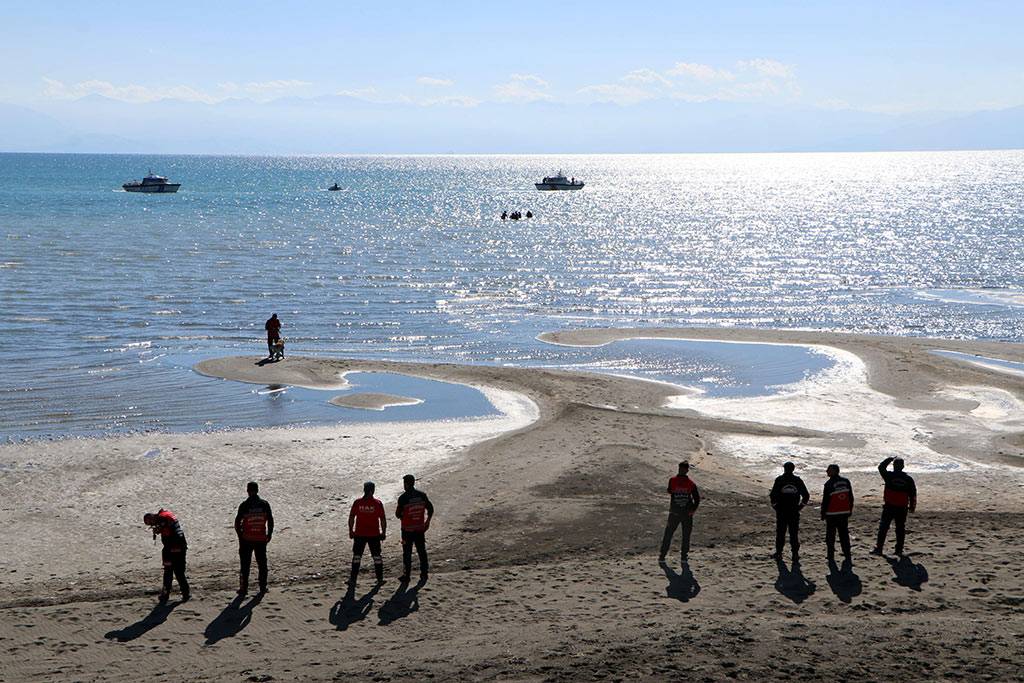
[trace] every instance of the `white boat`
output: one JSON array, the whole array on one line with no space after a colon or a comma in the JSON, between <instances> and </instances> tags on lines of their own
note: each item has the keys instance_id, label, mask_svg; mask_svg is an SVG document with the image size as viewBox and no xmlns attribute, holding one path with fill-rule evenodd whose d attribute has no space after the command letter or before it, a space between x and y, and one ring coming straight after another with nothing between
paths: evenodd
<instances>
[{"instance_id":1,"label":"white boat","mask_svg":"<svg viewBox=\"0 0 1024 683\"><path fill-rule=\"evenodd\" d=\"M175 193L180 187L180 183L170 183L166 177L155 175L150 171L148 175L140 181L130 181L122 185L124 191L129 192L158 193Z\"/></svg>"},{"instance_id":2,"label":"white boat","mask_svg":"<svg viewBox=\"0 0 1024 683\"><path fill-rule=\"evenodd\" d=\"M535 189L545 191L568 190L578 190L584 188L584 183L573 178L571 180L566 178L560 170L557 175L543 178L542 182L535 183Z\"/></svg>"}]
</instances>

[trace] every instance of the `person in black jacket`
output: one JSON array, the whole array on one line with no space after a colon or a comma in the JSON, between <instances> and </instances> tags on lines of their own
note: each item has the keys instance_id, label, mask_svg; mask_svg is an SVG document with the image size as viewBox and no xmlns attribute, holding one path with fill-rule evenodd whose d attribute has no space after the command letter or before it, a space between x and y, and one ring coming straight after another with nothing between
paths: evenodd
<instances>
[{"instance_id":1,"label":"person in black jacket","mask_svg":"<svg viewBox=\"0 0 1024 683\"><path fill-rule=\"evenodd\" d=\"M784 473L776 478L770 494L770 502L776 513L776 541L774 559L781 559L787 531L789 535L793 561L797 561L799 557L799 524L800 512L809 501L810 495L802 479L794 474L795 466L793 462L786 462L783 467Z\"/></svg>"},{"instance_id":2,"label":"person in black jacket","mask_svg":"<svg viewBox=\"0 0 1024 683\"><path fill-rule=\"evenodd\" d=\"M270 504L258 496L259 488L257 482L248 482L247 487L248 498L239 505L234 524L239 543L240 569L240 585L237 593L244 596L247 592L252 558L255 554L258 569L258 580L260 593L266 593L268 580L267 545L271 540L274 528L274 521Z\"/></svg>"},{"instance_id":3,"label":"person in black jacket","mask_svg":"<svg viewBox=\"0 0 1024 683\"><path fill-rule=\"evenodd\" d=\"M428 558L425 546L425 534L434 516L434 508L427 495L414 487L415 479L412 474L407 474L403 478L405 492L399 497L395 515L401 520L401 533L404 573L400 578L400 582L408 583L411 571L411 556L413 545L416 548L420 565L420 580L425 581L428 577Z\"/></svg>"},{"instance_id":4,"label":"person in black jacket","mask_svg":"<svg viewBox=\"0 0 1024 683\"><path fill-rule=\"evenodd\" d=\"M851 550L848 523L853 511L854 499L852 485L849 480L839 475L840 469L837 464L830 464L827 469L828 480L824 484L821 507L821 517L826 523L826 539L828 559L833 559L835 555L835 541L838 533L841 546L846 562L851 562Z\"/></svg>"},{"instance_id":5,"label":"person in black jacket","mask_svg":"<svg viewBox=\"0 0 1024 683\"><path fill-rule=\"evenodd\" d=\"M882 555L887 534L891 523L895 520L896 534L896 542L895 551L897 555L903 556L905 536L905 526L908 512L912 513L916 511L917 494L916 485L912 477L904 471L904 461L900 458L888 457L879 464L878 470L884 481L883 505L876 546L872 554ZM891 462L893 471L887 469Z\"/></svg>"}]
</instances>

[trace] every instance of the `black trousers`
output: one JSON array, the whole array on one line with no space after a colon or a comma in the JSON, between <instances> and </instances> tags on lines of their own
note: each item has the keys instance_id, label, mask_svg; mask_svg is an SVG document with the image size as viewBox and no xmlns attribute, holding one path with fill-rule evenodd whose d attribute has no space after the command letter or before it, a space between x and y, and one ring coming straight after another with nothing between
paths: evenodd
<instances>
[{"instance_id":1,"label":"black trousers","mask_svg":"<svg viewBox=\"0 0 1024 683\"><path fill-rule=\"evenodd\" d=\"M670 549L673 537L677 528L682 527L681 555L683 560L687 560L690 547L690 542L693 525L693 519L689 512L672 509L670 510L662 541L660 552L660 557L665 557Z\"/></svg>"},{"instance_id":2,"label":"black trousers","mask_svg":"<svg viewBox=\"0 0 1024 683\"><path fill-rule=\"evenodd\" d=\"M403 563L406 576L410 574L411 570L412 552L413 546L415 546L419 559L420 567L420 574L428 574L428 558L425 543L425 532L421 531L406 531L401 531Z\"/></svg>"},{"instance_id":3,"label":"black trousers","mask_svg":"<svg viewBox=\"0 0 1024 683\"><path fill-rule=\"evenodd\" d=\"M799 551L800 546L799 537L799 523L800 515L799 511L788 511L776 510L776 543L775 545L776 553L781 553L785 545L786 536L788 532L792 554L796 555Z\"/></svg>"},{"instance_id":4,"label":"black trousers","mask_svg":"<svg viewBox=\"0 0 1024 683\"><path fill-rule=\"evenodd\" d=\"M266 590L268 578L268 567L266 550L267 542L255 542L240 540L239 545L240 567L240 587L247 590L249 580L252 557L255 555L258 571L258 582L261 590Z\"/></svg>"},{"instance_id":5,"label":"black trousers","mask_svg":"<svg viewBox=\"0 0 1024 683\"><path fill-rule=\"evenodd\" d=\"M896 554L901 554L904 548L906 519L908 514L908 508L889 505L884 505L882 511L878 533L877 544L877 548L882 549L884 545L889 528L892 522L895 521L895 525L896 545L895 550Z\"/></svg>"},{"instance_id":6,"label":"black trousers","mask_svg":"<svg viewBox=\"0 0 1024 683\"><path fill-rule=\"evenodd\" d=\"M169 595L172 587L173 578L177 579L180 591L183 596L189 595L190 591L188 582L185 574L186 568L186 549L174 552L164 548L162 552L162 557L164 570L163 575L163 589L164 593Z\"/></svg>"},{"instance_id":7,"label":"black trousers","mask_svg":"<svg viewBox=\"0 0 1024 683\"><path fill-rule=\"evenodd\" d=\"M850 515L831 515L825 517L826 525L826 541L829 557L834 556L836 535L838 534L842 551L845 557L849 558L851 554L850 540L848 526Z\"/></svg>"},{"instance_id":8,"label":"black trousers","mask_svg":"<svg viewBox=\"0 0 1024 683\"><path fill-rule=\"evenodd\" d=\"M382 579L383 575L383 562L381 552L381 537L377 536L371 537L366 537L356 536L353 540L352 559L351 576L350 581L354 585L360 567L362 554L368 545L374 564L375 573L378 579Z\"/></svg>"}]
</instances>

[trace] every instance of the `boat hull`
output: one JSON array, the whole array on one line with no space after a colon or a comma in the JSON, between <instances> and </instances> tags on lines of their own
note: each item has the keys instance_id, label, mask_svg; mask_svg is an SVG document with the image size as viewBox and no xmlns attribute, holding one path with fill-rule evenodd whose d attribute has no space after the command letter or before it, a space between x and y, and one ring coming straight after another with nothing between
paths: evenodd
<instances>
[{"instance_id":1,"label":"boat hull","mask_svg":"<svg viewBox=\"0 0 1024 683\"><path fill-rule=\"evenodd\" d=\"M584 183L581 182L573 184L564 184L542 183L535 183L536 190L547 191L568 191L579 190L584 187Z\"/></svg>"},{"instance_id":2,"label":"boat hull","mask_svg":"<svg viewBox=\"0 0 1024 683\"><path fill-rule=\"evenodd\" d=\"M180 183L168 183L157 185L123 185L124 191L129 192L154 193L176 193L180 187Z\"/></svg>"}]
</instances>

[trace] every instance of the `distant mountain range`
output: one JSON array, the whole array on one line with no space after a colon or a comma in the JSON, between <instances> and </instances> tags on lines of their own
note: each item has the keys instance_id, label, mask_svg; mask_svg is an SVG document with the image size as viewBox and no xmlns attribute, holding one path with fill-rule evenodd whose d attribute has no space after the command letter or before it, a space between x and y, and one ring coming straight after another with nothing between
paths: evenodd
<instances>
[{"instance_id":1,"label":"distant mountain range","mask_svg":"<svg viewBox=\"0 0 1024 683\"><path fill-rule=\"evenodd\" d=\"M845 151L981 149L1024 149L1024 107L963 113L882 114L846 109L825 109L717 101L699 102L655 100L629 105L537 102L517 104L484 103L471 107L442 103L430 105L399 102L374 102L343 95L308 98L283 98L263 103L235 98L212 104L167 99L139 105L92 95L75 100L53 101L36 109L0 102L0 151L145 153L306 154L337 153L587 153Z\"/></svg>"}]
</instances>

